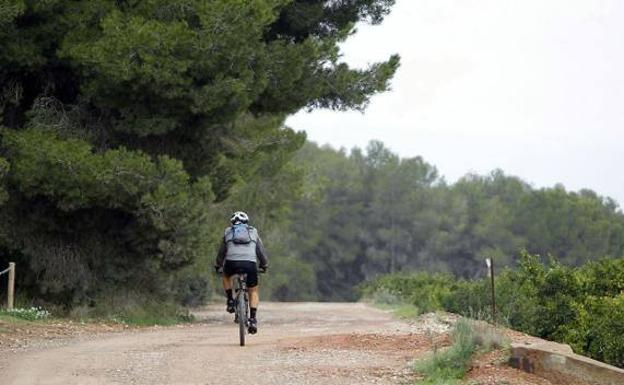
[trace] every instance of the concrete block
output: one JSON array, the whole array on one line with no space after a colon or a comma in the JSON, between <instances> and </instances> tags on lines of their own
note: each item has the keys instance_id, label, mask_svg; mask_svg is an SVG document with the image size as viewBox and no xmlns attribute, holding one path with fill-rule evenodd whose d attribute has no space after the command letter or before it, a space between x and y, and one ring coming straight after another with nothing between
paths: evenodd
<instances>
[{"instance_id":1,"label":"concrete block","mask_svg":"<svg viewBox=\"0 0 624 385\"><path fill-rule=\"evenodd\" d=\"M559 384L574 385L624 385L624 370L580 355L574 354L571 348L567 345L547 342L538 344L514 343L511 347L512 352L510 360L511 365L526 372L534 374Z\"/></svg>"}]
</instances>

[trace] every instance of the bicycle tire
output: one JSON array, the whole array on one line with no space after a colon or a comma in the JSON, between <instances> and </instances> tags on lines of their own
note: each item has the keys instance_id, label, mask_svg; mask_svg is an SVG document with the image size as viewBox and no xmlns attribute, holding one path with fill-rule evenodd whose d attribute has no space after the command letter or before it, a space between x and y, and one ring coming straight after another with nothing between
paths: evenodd
<instances>
[{"instance_id":1,"label":"bicycle tire","mask_svg":"<svg viewBox=\"0 0 624 385\"><path fill-rule=\"evenodd\" d=\"M237 301L238 324L239 326L239 336L240 346L245 346L246 328L247 323L246 308L246 303L244 294L244 290L239 290Z\"/></svg>"}]
</instances>

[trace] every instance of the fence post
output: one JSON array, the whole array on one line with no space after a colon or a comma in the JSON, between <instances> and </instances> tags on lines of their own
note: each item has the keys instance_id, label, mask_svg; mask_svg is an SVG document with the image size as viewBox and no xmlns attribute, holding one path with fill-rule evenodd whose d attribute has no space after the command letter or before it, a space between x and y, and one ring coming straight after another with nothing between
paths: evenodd
<instances>
[{"instance_id":1,"label":"fence post","mask_svg":"<svg viewBox=\"0 0 624 385\"><path fill-rule=\"evenodd\" d=\"M12 310L14 306L14 296L15 274L15 265L14 261L9 263L8 282L8 289L7 308L8 310Z\"/></svg>"},{"instance_id":2,"label":"fence post","mask_svg":"<svg viewBox=\"0 0 624 385\"><path fill-rule=\"evenodd\" d=\"M492 320L495 325L496 323L496 301L495 290L494 271L494 267L493 258L487 258L486 260L486 264L488 268L488 274L490 278L491 282L491 296L492 316Z\"/></svg>"}]
</instances>

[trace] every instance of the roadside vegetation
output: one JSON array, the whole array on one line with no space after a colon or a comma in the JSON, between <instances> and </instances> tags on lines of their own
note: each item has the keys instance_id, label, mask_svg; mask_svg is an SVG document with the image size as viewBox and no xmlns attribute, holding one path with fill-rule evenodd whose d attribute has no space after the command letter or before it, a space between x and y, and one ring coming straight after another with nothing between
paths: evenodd
<instances>
[{"instance_id":1,"label":"roadside vegetation","mask_svg":"<svg viewBox=\"0 0 624 385\"><path fill-rule=\"evenodd\" d=\"M104 322L117 323L135 326L149 326L160 325L164 326L190 322L194 320L188 309L182 307L174 303L170 303L165 301L159 303L156 299L148 302L144 301L138 304L127 302L121 303L107 304L94 309L84 306L74 308L68 315L68 318L77 320L83 322Z\"/></svg>"},{"instance_id":2,"label":"roadside vegetation","mask_svg":"<svg viewBox=\"0 0 624 385\"><path fill-rule=\"evenodd\" d=\"M449 348L437 349L428 357L415 364L415 370L424 377L417 385L450 385L457 384L466 374L470 367L471 362L476 355L485 353L495 349L505 348L508 344L507 340L495 331L493 327L485 324L480 325L467 319L460 319L451 334L452 344Z\"/></svg>"},{"instance_id":3,"label":"roadside vegetation","mask_svg":"<svg viewBox=\"0 0 624 385\"><path fill-rule=\"evenodd\" d=\"M15 308L11 310L4 309L0 309L0 321L10 323L22 323L34 321L38 321L45 320L49 319L51 315L48 311L40 307L31 307L29 308Z\"/></svg>"},{"instance_id":4,"label":"roadside vegetation","mask_svg":"<svg viewBox=\"0 0 624 385\"><path fill-rule=\"evenodd\" d=\"M50 313L46 310L40 307L33 307L29 308L15 308L10 310L0 309L0 317L5 318L11 317L16 319L20 319L29 321L33 321L46 319L50 317Z\"/></svg>"},{"instance_id":5,"label":"roadside vegetation","mask_svg":"<svg viewBox=\"0 0 624 385\"><path fill-rule=\"evenodd\" d=\"M152 303L154 304L129 307L112 307L98 314L90 310L85 314L81 314L81 308L74 309L70 314L64 315L65 319L79 322L102 323L116 323L135 326L171 325L194 321L193 316L187 311L174 304L162 303L163 304ZM31 307L27 308L17 308L10 310L4 309L0 309L0 322L5 322L14 324L18 323L41 322L45 322L51 320L60 320L52 315L49 311L41 307Z\"/></svg>"},{"instance_id":6,"label":"roadside vegetation","mask_svg":"<svg viewBox=\"0 0 624 385\"><path fill-rule=\"evenodd\" d=\"M613 365L624 367L624 310L624 259L607 259L591 262L579 267L566 266L553 259L544 263L536 256L525 254L516 270L506 269L496 276L496 300L498 307L497 322L541 338L570 344L576 352ZM424 311L444 310L473 318L492 320L489 279L468 280L455 278L450 275L421 274L401 274L384 276L367 284L362 289L364 296L378 301L390 297L394 303L403 302Z\"/></svg>"}]
</instances>

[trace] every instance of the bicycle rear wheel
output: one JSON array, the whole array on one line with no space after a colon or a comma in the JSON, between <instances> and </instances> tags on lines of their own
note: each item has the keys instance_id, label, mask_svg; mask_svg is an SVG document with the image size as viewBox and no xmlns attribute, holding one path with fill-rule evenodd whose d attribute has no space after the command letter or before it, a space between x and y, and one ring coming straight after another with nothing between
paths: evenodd
<instances>
[{"instance_id":1,"label":"bicycle rear wheel","mask_svg":"<svg viewBox=\"0 0 624 385\"><path fill-rule=\"evenodd\" d=\"M246 303L243 289L239 291L237 298L237 310L239 330L239 334L240 346L245 346L245 340L247 329L246 331L247 320Z\"/></svg>"}]
</instances>

